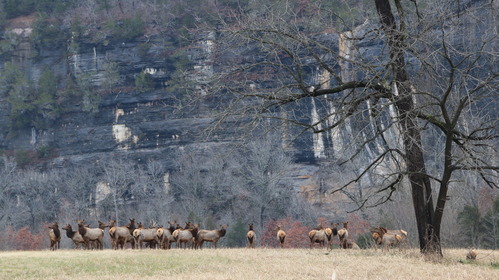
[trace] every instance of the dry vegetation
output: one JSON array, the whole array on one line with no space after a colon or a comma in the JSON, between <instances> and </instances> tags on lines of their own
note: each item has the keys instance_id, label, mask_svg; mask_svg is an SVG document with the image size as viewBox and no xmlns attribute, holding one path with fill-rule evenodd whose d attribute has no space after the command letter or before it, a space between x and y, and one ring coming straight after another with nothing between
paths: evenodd
<instances>
[{"instance_id":1,"label":"dry vegetation","mask_svg":"<svg viewBox=\"0 0 499 280\"><path fill-rule=\"evenodd\" d=\"M334 250L330 252L319 249L225 249L182 250L173 249L168 251L161 250L121 251L106 250L102 251L65 250L55 251L20 251L0 252L0 279L137 279L228 279L400 279L499 279L499 251L480 250L477 260L473 262L465 260L467 249L458 249L444 250L445 258L437 262L424 260L417 251L400 252L396 250L389 253L371 250L354 251Z\"/></svg>"}]
</instances>

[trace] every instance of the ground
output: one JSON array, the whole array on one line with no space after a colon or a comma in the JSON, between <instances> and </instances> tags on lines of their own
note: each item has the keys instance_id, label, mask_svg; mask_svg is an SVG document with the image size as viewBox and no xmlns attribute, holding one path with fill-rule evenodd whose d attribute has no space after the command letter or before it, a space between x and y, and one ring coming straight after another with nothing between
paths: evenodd
<instances>
[{"instance_id":1,"label":"ground","mask_svg":"<svg viewBox=\"0 0 499 280\"><path fill-rule=\"evenodd\" d=\"M444 250L445 257L439 260L431 259L426 260L415 250L382 252L381 250L360 250L290 249L265 248L251 249L242 248L236 249L206 249L200 250L179 249L165 250L153 250L149 249L116 251L112 250L94 251L72 250L46 251L16 251L0 252L0 279L167 279L290 279L424 279L499 279L499 252L490 250L478 250L477 260L473 262L466 260L467 249L452 249Z\"/></svg>"}]
</instances>

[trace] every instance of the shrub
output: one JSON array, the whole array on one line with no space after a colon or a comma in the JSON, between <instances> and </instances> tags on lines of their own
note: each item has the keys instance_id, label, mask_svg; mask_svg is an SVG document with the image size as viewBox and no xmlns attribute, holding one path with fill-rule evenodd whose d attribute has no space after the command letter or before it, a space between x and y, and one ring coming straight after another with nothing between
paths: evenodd
<instances>
[{"instance_id":1,"label":"shrub","mask_svg":"<svg viewBox=\"0 0 499 280\"><path fill-rule=\"evenodd\" d=\"M49 49L60 48L65 45L66 34L63 31L59 26L62 24L53 21L53 19L47 19L41 16L34 24L32 33L30 37L34 45L43 48Z\"/></svg>"},{"instance_id":2,"label":"shrub","mask_svg":"<svg viewBox=\"0 0 499 280\"><path fill-rule=\"evenodd\" d=\"M42 235L41 233L37 234L34 234L30 231L28 226L26 226L17 231L17 233L14 239L15 247L16 250L40 250L42 247Z\"/></svg>"},{"instance_id":3,"label":"shrub","mask_svg":"<svg viewBox=\"0 0 499 280\"><path fill-rule=\"evenodd\" d=\"M151 74L143 72L142 72L136 77L135 81L135 85L138 90L142 92L150 90L154 88L154 80Z\"/></svg>"},{"instance_id":4,"label":"shrub","mask_svg":"<svg viewBox=\"0 0 499 280\"><path fill-rule=\"evenodd\" d=\"M309 246L308 229L298 221L294 221L289 217L283 219L267 221L264 225L263 231L260 238L260 242L261 246L268 247L280 247L279 243L277 239L275 228L279 225L281 225L281 229L285 231L286 233L285 247L300 248L304 248Z\"/></svg>"},{"instance_id":5,"label":"shrub","mask_svg":"<svg viewBox=\"0 0 499 280\"><path fill-rule=\"evenodd\" d=\"M131 18L125 19L121 21L110 20L106 22L106 28L111 35L115 40L123 41L124 42L133 40L135 38L143 35L145 31L145 22L137 15Z\"/></svg>"},{"instance_id":6,"label":"shrub","mask_svg":"<svg viewBox=\"0 0 499 280\"><path fill-rule=\"evenodd\" d=\"M375 243L370 232L367 232L365 233L357 235L356 242L360 248L365 249L373 247L375 244Z\"/></svg>"},{"instance_id":7,"label":"shrub","mask_svg":"<svg viewBox=\"0 0 499 280\"><path fill-rule=\"evenodd\" d=\"M46 146L38 146L36 150L38 159L39 158L46 158L50 155L51 149L50 147Z\"/></svg>"},{"instance_id":8,"label":"shrub","mask_svg":"<svg viewBox=\"0 0 499 280\"><path fill-rule=\"evenodd\" d=\"M15 157L17 165L18 166L22 168L26 167L28 164L34 160L35 156L33 153L27 150L17 150L15 153Z\"/></svg>"},{"instance_id":9,"label":"shrub","mask_svg":"<svg viewBox=\"0 0 499 280\"><path fill-rule=\"evenodd\" d=\"M151 48L151 44L147 43L142 43L137 46L137 55L142 59L148 58L147 57L148 53L150 48Z\"/></svg>"},{"instance_id":10,"label":"shrub","mask_svg":"<svg viewBox=\"0 0 499 280\"><path fill-rule=\"evenodd\" d=\"M0 232L0 249L5 250L39 250L47 246L48 236L47 232L44 232L43 230L36 234L31 232L28 226L22 228L16 231L13 227L9 226L2 232ZM42 228L46 229L49 225L44 225Z\"/></svg>"},{"instance_id":11,"label":"shrub","mask_svg":"<svg viewBox=\"0 0 499 280\"><path fill-rule=\"evenodd\" d=\"M349 239L354 240L358 239L370 230L369 222L365 219L362 218L362 217L355 213L349 213L347 219L349 222L348 233L349 231Z\"/></svg>"},{"instance_id":12,"label":"shrub","mask_svg":"<svg viewBox=\"0 0 499 280\"><path fill-rule=\"evenodd\" d=\"M102 87L107 90L110 90L121 83L122 79L119 72L119 65L115 62L108 62L103 65L104 72L103 75L103 80L101 84Z\"/></svg>"},{"instance_id":13,"label":"shrub","mask_svg":"<svg viewBox=\"0 0 499 280\"><path fill-rule=\"evenodd\" d=\"M3 0L4 10L7 18L14 18L19 16L28 15L34 12L35 10L35 1L33 0L5 0L4 2Z\"/></svg>"}]
</instances>

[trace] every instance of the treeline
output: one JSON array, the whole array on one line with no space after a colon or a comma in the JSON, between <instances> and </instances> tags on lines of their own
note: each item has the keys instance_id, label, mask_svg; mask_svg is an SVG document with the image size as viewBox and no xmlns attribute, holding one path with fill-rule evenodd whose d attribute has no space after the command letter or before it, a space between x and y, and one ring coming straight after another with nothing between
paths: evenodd
<instances>
[{"instance_id":1,"label":"treeline","mask_svg":"<svg viewBox=\"0 0 499 280\"><path fill-rule=\"evenodd\" d=\"M5 23L5 20L21 16L25 16L35 12L42 13L55 17L62 16L69 11L76 9L82 6L91 7L94 13L105 13L114 17L115 10L123 13L136 9L140 10L143 6L148 6L155 9L164 8L170 8L166 11L171 14L176 14L175 18L179 21L179 24L193 27L199 19L208 22L213 22L217 20L220 15L234 15L238 13L255 11L268 9L271 6L275 6L281 9L290 9L295 12L298 17L306 18L312 16L319 10L326 10L334 7L339 21L352 20L355 15L354 8L361 8L370 5L370 1L364 0L355 0L346 2L341 0L321 1L323 0L289 0L273 1L269 3L265 1L245 0L219 0L215 1L193 0L148 0L144 1L130 0L18 0L0 0L0 8L1 23Z\"/></svg>"},{"instance_id":2,"label":"treeline","mask_svg":"<svg viewBox=\"0 0 499 280\"><path fill-rule=\"evenodd\" d=\"M275 138L263 139L222 152L215 149L187 149L170 157L178 158L176 170L166 170L161 160L142 163L126 158L115 157L101 158L91 163L62 169L38 170L19 167L13 159L6 156L0 157L0 226L16 243L2 249L44 248L47 237L47 224L57 221L60 225L75 224L75 219L84 219L95 224L97 220L107 221L113 219L124 225L131 217L146 225L159 224L165 225L170 221L199 223L203 228L216 229L221 223L231 225L223 244L230 247L245 246L245 235L248 223L253 223L261 238L259 242L272 247L276 241L273 230L278 223L286 227L298 239L291 241L294 246L306 246L306 239L301 238L307 231L321 223L349 221L351 237L362 247L369 246L371 239L369 229L376 226L407 229L409 239L413 241L416 236L406 205L408 198L400 194L392 204L388 203L376 209L365 209L357 213L346 214L346 209L334 215L320 204L313 205L289 179L293 168L292 159L282 148ZM477 201L477 205L454 209L459 215L448 217L446 233L443 238L446 246L496 248L499 237L499 199L485 192ZM337 209L343 209L341 199L337 198Z\"/></svg>"},{"instance_id":3,"label":"treeline","mask_svg":"<svg viewBox=\"0 0 499 280\"><path fill-rule=\"evenodd\" d=\"M88 43L104 47L113 42L127 42L143 36L158 35L162 36L170 48L181 48L189 45L196 35L196 31L215 31L222 21L228 23L235 21L245 13L265 13L270 10L291 10L295 16L290 18L305 29L314 29L313 17L318 13L327 14L333 19L332 27L340 30L358 23L360 16L359 11L362 7L372 5L368 0L343 1L339 0L329 1L315 0L269 1L241 0L205 1L166 0L162 1L154 0L143 1L129 0L60 0L54 1L22 0L18 1L8 0L0 0L0 30L5 28L9 20L22 16L35 16L35 20L30 38L33 45L36 49L47 48L64 48L67 41L71 41L70 51L78 49L80 44ZM4 42L0 42L0 56L12 54L12 43L13 38L3 33Z\"/></svg>"},{"instance_id":4,"label":"treeline","mask_svg":"<svg viewBox=\"0 0 499 280\"><path fill-rule=\"evenodd\" d=\"M243 228L250 222L261 225L267 221L289 216L306 223L314 222L319 213L312 215L305 201L301 200L286 180L292 163L290 156L281 149L278 141L274 142L267 140L236 148L230 154L212 150L195 150L187 149L180 155L171 155L179 158L176 170L166 170L160 160L141 163L124 158L102 158L92 163L60 169L52 169L43 171L19 167L13 158L1 156L0 173L0 227L5 228L11 227L15 231L28 227L34 234L44 230L44 225L57 220L59 224L74 223L74 219L81 218L90 221L115 219L120 223L132 217L148 225L153 222L164 224L169 220L188 221L201 224L207 228L215 228L221 222L232 224L231 229Z\"/></svg>"}]
</instances>

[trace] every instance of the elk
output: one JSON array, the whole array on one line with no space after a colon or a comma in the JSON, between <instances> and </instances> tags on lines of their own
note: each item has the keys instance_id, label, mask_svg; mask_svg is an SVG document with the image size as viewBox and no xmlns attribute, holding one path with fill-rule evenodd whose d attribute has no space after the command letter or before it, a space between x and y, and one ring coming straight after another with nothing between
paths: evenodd
<instances>
[{"instance_id":1,"label":"elk","mask_svg":"<svg viewBox=\"0 0 499 280\"><path fill-rule=\"evenodd\" d=\"M133 236L135 248L139 248L138 240L140 235L140 231L143 229L145 229L142 223L140 221L137 226L133 231L132 234L132 238Z\"/></svg>"},{"instance_id":2,"label":"elk","mask_svg":"<svg viewBox=\"0 0 499 280\"><path fill-rule=\"evenodd\" d=\"M189 242L192 242L191 248L195 247L194 246L194 241L197 237L198 230L198 226L196 223L193 227L190 223L186 223L186 229L176 229L173 233L173 237L174 237L178 247L182 248L182 244L185 244L184 249L186 249L188 245Z\"/></svg>"},{"instance_id":3,"label":"elk","mask_svg":"<svg viewBox=\"0 0 499 280\"><path fill-rule=\"evenodd\" d=\"M85 242L83 238L79 232L77 231L73 231L72 227L69 223L65 226L61 228L66 231L66 236L72 240L74 244L75 248L75 249L79 249L80 244L85 244Z\"/></svg>"},{"instance_id":4,"label":"elk","mask_svg":"<svg viewBox=\"0 0 499 280\"><path fill-rule=\"evenodd\" d=\"M176 221L172 222L168 221L169 226L167 229L163 229L163 233L161 241L162 247L162 248L166 249L170 249L173 242L176 242L175 238L173 236L173 232L177 229L176 226Z\"/></svg>"},{"instance_id":5,"label":"elk","mask_svg":"<svg viewBox=\"0 0 499 280\"><path fill-rule=\"evenodd\" d=\"M333 238L331 237L338 235L338 230L337 228L339 224L337 223L331 223L332 228L326 228L325 230L328 241L328 248L332 249Z\"/></svg>"},{"instance_id":6,"label":"elk","mask_svg":"<svg viewBox=\"0 0 499 280\"><path fill-rule=\"evenodd\" d=\"M314 248L313 247L315 243L319 243L320 248L321 247L324 247L326 242L328 238L327 237L326 231L321 224L317 229L314 229L309 232L310 244L310 248Z\"/></svg>"},{"instance_id":7,"label":"elk","mask_svg":"<svg viewBox=\"0 0 499 280\"><path fill-rule=\"evenodd\" d=\"M219 230L199 230L197 233L197 237L195 238L196 242L196 246L194 247L202 249L202 246L205 241L209 242L213 242L215 250L217 247L217 243L220 238L224 236L225 236L228 225L221 225Z\"/></svg>"},{"instance_id":8,"label":"elk","mask_svg":"<svg viewBox=\"0 0 499 280\"><path fill-rule=\"evenodd\" d=\"M255 247L255 243L256 235L253 228L253 224L252 223L247 226L249 226L249 230L246 235L248 242L247 248L253 248Z\"/></svg>"},{"instance_id":9,"label":"elk","mask_svg":"<svg viewBox=\"0 0 499 280\"><path fill-rule=\"evenodd\" d=\"M402 242L407 238L407 232L403 230L388 230L382 227L378 227L373 230L371 230L372 236L375 241L377 245L383 245L383 251L386 247L387 251L389 246L391 247L399 245Z\"/></svg>"},{"instance_id":10,"label":"elk","mask_svg":"<svg viewBox=\"0 0 499 280\"><path fill-rule=\"evenodd\" d=\"M108 233L110 237L111 241L111 245L113 249L117 249L117 242L115 236L116 228L117 228L116 224L116 220L110 220L108 223L109 228Z\"/></svg>"},{"instance_id":11,"label":"elk","mask_svg":"<svg viewBox=\"0 0 499 280\"><path fill-rule=\"evenodd\" d=\"M111 238L113 246L113 249L117 250L120 246L122 250L126 244L126 243L130 242L132 246L132 249L135 248L135 241L132 235L133 232L136 228L135 223L135 219L129 219L130 223L125 226L116 226L116 221L111 219L110 224L109 234Z\"/></svg>"},{"instance_id":12,"label":"elk","mask_svg":"<svg viewBox=\"0 0 499 280\"><path fill-rule=\"evenodd\" d=\"M284 248L284 244L286 235L285 231L282 230L280 225L277 225L276 229L275 229L277 232L277 238L280 244L280 247L283 248Z\"/></svg>"},{"instance_id":13,"label":"elk","mask_svg":"<svg viewBox=\"0 0 499 280\"><path fill-rule=\"evenodd\" d=\"M91 228L87 227L84 223L84 220L77 220L78 224L78 231L83 238L85 242L85 248L89 250L89 245L90 241L96 241L97 243L97 249L103 249L103 243L104 229L108 226L104 223L98 220L99 226L98 228Z\"/></svg>"},{"instance_id":14,"label":"elk","mask_svg":"<svg viewBox=\"0 0 499 280\"><path fill-rule=\"evenodd\" d=\"M135 245L138 250L138 248L142 249L143 241L148 242L152 245L149 247L153 248L153 244L159 244L158 231L158 229L154 227L155 228L150 228L148 229L143 226L142 223L139 223L137 228L133 231L133 237L135 241Z\"/></svg>"},{"instance_id":15,"label":"elk","mask_svg":"<svg viewBox=\"0 0 499 280\"><path fill-rule=\"evenodd\" d=\"M158 248L163 248L163 240L165 235L165 231L162 225L157 226L156 235L158 239L157 244Z\"/></svg>"},{"instance_id":16,"label":"elk","mask_svg":"<svg viewBox=\"0 0 499 280\"><path fill-rule=\"evenodd\" d=\"M348 230L348 223L350 222L346 221L348 222L343 222L343 228L339 230L338 231L338 235L340 243L340 248L347 249Z\"/></svg>"},{"instance_id":17,"label":"elk","mask_svg":"<svg viewBox=\"0 0 499 280\"><path fill-rule=\"evenodd\" d=\"M476 250L474 249L470 249L470 250L466 256L466 259L471 260L476 260L477 254L478 254Z\"/></svg>"},{"instance_id":18,"label":"elk","mask_svg":"<svg viewBox=\"0 0 499 280\"><path fill-rule=\"evenodd\" d=\"M50 249L56 251L54 250L60 249L60 244L61 236L58 224L59 223L55 222L47 228L51 229L50 230L49 232L50 244Z\"/></svg>"},{"instance_id":19,"label":"elk","mask_svg":"<svg viewBox=\"0 0 499 280\"><path fill-rule=\"evenodd\" d=\"M360 248L356 242L351 241L347 241L346 245L346 249L360 249Z\"/></svg>"}]
</instances>

